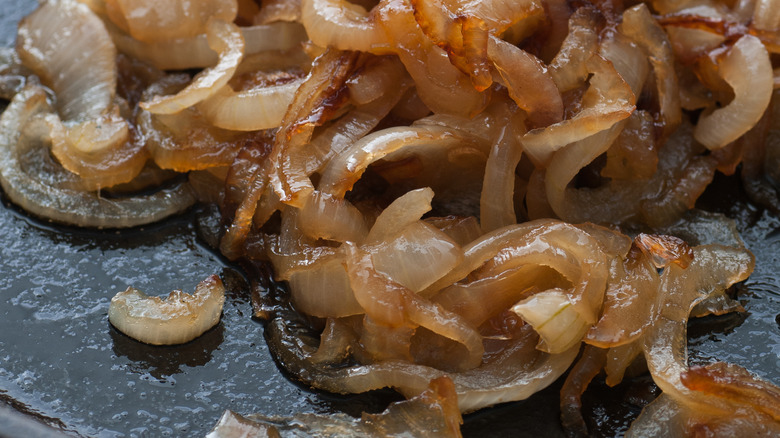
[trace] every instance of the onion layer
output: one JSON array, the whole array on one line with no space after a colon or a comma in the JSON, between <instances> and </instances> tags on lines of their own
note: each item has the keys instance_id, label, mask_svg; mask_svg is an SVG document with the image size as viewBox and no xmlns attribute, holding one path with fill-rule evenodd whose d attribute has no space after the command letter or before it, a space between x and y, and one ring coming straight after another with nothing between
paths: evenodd
<instances>
[{"instance_id":1,"label":"onion layer","mask_svg":"<svg viewBox=\"0 0 780 438\"><path fill-rule=\"evenodd\" d=\"M219 322L225 298L225 288L218 276L212 275L198 284L193 294L187 294L175 289L166 299L150 297L138 290L130 287L125 291L117 294L112 298L108 313L109 320L118 330L139 341L154 345L174 345L188 342L198 337Z\"/></svg>"},{"instance_id":2,"label":"onion layer","mask_svg":"<svg viewBox=\"0 0 780 438\"><path fill-rule=\"evenodd\" d=\"M712 150L722 148L750 130L759 120L767 109L772 95L774 80L772 66L767 50L757 37L746 35L739 39L723 58L720 63L720 75L734 90L734 99L725 107L708 112L702 115L694 131L694 138Z\"/></svg>"}]
</instances>

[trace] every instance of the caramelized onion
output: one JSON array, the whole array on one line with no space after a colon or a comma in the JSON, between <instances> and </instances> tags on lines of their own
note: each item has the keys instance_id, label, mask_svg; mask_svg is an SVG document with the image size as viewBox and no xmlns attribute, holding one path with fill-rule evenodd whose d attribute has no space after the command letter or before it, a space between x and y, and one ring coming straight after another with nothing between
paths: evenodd
<instances>
[{"instance_id":1,"label":"caramelized onion","mask_svg":"<svg viewBox=\"0 0 780 438\"><path fill-rule=\"evenodd\" d=\"M106 0L106 12L110 19L137 40L150 43L190 37L200 34L210 19L215 19L225 22L231 22L236 18L238 7L236 0L217 0L201 1L194 5L185 1L172 1L162 4L154 0Z\"/></svg>"},{"instance_id":2,"label":"caramelized onion","mask_svg":"<svg viewBox=\"0 0 780 438\"><path fill-rule=\"evenodd\" d=\"M172 114L194 105L214 94L220 88L225 86L234 73L244 55L244 40L237 26L217 19L210 19L206 26L206 34L209 47L219 54L219 60L217 64L199 73L186 88L173 96L157 96L151 100L139 104L143 109L156 114Z\"/></svg>"},{"instance_id":3,"label":"caramelized onion","mask_svg":"<svg viewBox=\"0 0 780 438\"><path fill-rule=\"evenodd\" d=\"M722 77L734 90L734 99L724 107L706 112L701 116L694 132L695 139L711 149L722 148L745 133L757 123L768 106L771 98L774 78L768 52L759 39L750 35L745 35L738 40L721 60L719 70Z\"/></svg>"},{"instance_id":4,"label":"caramelized onion","mask_svg":"<svg viewBox=\"0 0 780 438\"><path fill-rule=\"evenodd\" d=\"M216 203L226 229L209 235L209 242L252 270L254 315L268 320L265 333L278 364L311 387L344 394L392 387L408 399L382 414L357 420L303 416L285 419L227 414L213 433L289 433L284 421L307 422L306 431L415 434L434 425L437 433L458 435L459 412L526 398L559 378L582 352L561 390L562 420L569 434L588 433L580 411L582 393L602 368L611 387L645 364L664 395L648 406L627 435L776 432L778 388L730 365L687 367L685 332L689 317L742 310L726 289L751 274L753 259L731 224L689 211L718 172L741 175L748 191L780 212L776 185L778 101L772 54L779 52L777 0L733 1L574 2L561 0L394 0L188 1L48 0L20 24L16 53L0 53L0 95L12 100L0 119L0 182L9 199L38 216L79 226L118 227L147 223L188 207L196 196L185 180L191 180L200 200ZM111 301L110 320L119 329L148 343L185 342L217 323L225 294L217 277L209 277L192 296L174 292L167 302L130 290ZM288 284L290 291L262 292L259 273ZM133 317L130 301L152 312ZM151 184L141 170L164 178Z\"/></svg>"},{"instance_id":5,"label":"caramelized onion","mask_svg":"<svg viewBox=\"0 0 780 438\"><path fill-rule=\"evenodd\" d=\"M35 115L50 111L45 92L39 87L30 86L18 93L0 118L0 181L5 192L12 201L31 213L53 221L85 227L107 227L111 228L130 227L154 222L187 209L194 203L194 196L188 184L180 184L146 195L122 198L108 198L84 189L79 181L73 182L73 175L54 163L50 168L31 173L22 166L22 155L46 146L41 132L23 133L24 128Z\"/></svg>"},{"instance_id":6,"label":"caramelized onion","mask_svg":"<svg viewBox=\"0 0 780 438\"><path fill-rule=\"evenodd\" d=\"M101 20L86 6L73 0L53 0L45 2L35 11L20 22L17 38L17 51L23 63L41 78L42 82L53 90L57 96L57 109L64 120L80 122L101 116L113 103L116 85L116 50Z\"/></svg>"},{"instance_id":7,"label":"caramelized onion","mask_svg":"<svg viewBox=\"0 0 780 438\"><path fill-rule=\"evenodd\" d=\"M275 436L288 433L298 434L302 431L308 435L355 436L391 436L402 435L410 430L420 431L417 436L427 438L460 436L459 426L462 421L457 405L457 397L451 380L446 376L431 381L427 389L418 395L407 400L390 404L386 410L378 414L362 414L360 420L344 415L297 414L293 418L271 417L253 413L245 418L230 411L225 412L207 438L236 438L240 436Z\"/></svg>"}]
</instances>

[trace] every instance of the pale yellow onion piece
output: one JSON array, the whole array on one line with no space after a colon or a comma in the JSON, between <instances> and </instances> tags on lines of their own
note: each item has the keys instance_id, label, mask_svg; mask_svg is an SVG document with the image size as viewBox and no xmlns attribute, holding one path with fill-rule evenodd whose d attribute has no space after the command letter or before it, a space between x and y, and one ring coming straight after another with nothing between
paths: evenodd
<instances>
[{"instance_id":1,"label":"pale yellow onion piece","mask_svg":"<svg viewBox=\"0 0 780 438\"><path fill-rule=\"evenodd\" d=\"M374 244L392 238L402 230L413 223L417 221L426 213L431 210L431 202L434 196L433 190L427 187L410 191L395 200L378 216L365 241L366 244Z\"/></svg>"},{"instance_id":2,"label":"pale yellow onion piece","mask_svg":"<svg viewBox=\"0 0 780 438\"><path fill-rule=\"evenodd\" d=\"M219 322L225 298L225 288L218 276L212 275L199 283L193 294L187 294L175 289L165 300L158 297L151 297L136 289L129 287L126 291L116 294L112 299L108 310L109 321L121 332L144 343L155 345L174 345L188 342L200 336Z\"/></svg>"},{"instance_id":3,"label":"pale yellow onion piece","mask_svg":"<svg viewBox=\"0 0 780 438\"><path fill-rule=\"evenodd\" d=\"M736 42L719 64L721 77L733 88L735 97L729 104L722 108L702 114L694 130L694 138L711 150L722 148L747 132L760 120L769 104L773 92L774 80L772 65L768 53L761 40L751 35L745 35Z\"/></svg>"},{"instance_id":4,"label":"pale yellow onion piece","mask_svg":"<svg viewBox=\"0 0 780 438\"><path fill-rule=\"evenodd\" d=\"M369 231L362 213L348 200L315 190L306 200L298 215L298 226L303 233L315 239L324 239L342 242L348 241L361 242Z\"/></svg>"},{"instance_id":5,"label":"pale yellow onion piece","mask_svg":"<svg viewBox=\"0 0 780 438\"><path fill-rule=\"evenodd\" d=\"M216 19L211 19L206 26L208 43L210 48L219 54L219 62L214 66L206 69L196 75L188 86L177 94L165 96L155 96L152 100L140 103L141 107L154 114L172 114L177 113L200 102L214 94L222 87L226 85L236 70L244 55L244 40L239 29L235 24L226 22Z\"/></svg>"},{"instance_id":6,"label":"pale yellow onion piece","mask_svg":"<svg viewBox=\"0 0 780 438\"><path fill-rule=\"evenodd\" d=\"M445 148L461 144L466 144L467 140L450 128L439 126L421 126L417 127L394 127L377 131L362 138L331 160L323 170L320 185L322 191L343 197L346 192L350 190L370 164L402 149L435 145Z\"/></svg>"},{"instance_id":7,"label":"pale yellow onion piece","mask_svg":"<svg viewBox=\"0 0 780 438\"><path fill-rule=\"evenodd\" d=\"M40 7L20 22L16 48L22 63L33 71L57 96L56 106L64 122L88 120L102 115L112 104L116 86L116 50L102 22L88 7L73 0L50 0L42 3Z\"/></svg>"},{"instance_id":8,"label":"pale yellow onion piece","mask_svg":"<svg viewBox=\"0 0 780 438\"><path fill-rule=\"evenodd\" d=\"M346 270L343 251L334 255L322 257L313 262L305 268L294 271L290 275L289 282L293 304L300 311L308 315L325 318L332 317L344 317L363 313L363 309L359 305L352 290Z\"/></svg>"},{"instance_id":9,"label":"pale yellow onion piece","mask_svg":"<svg viewBox=\"0 0 780 438\"><path fill-rule=\"evenodd\" d=\"M542 340L537 348L552 354L562 353L578 344L582 339L587 330L588 326L571 302L563 290L557 288L538 293L514 305L511 310L532 326L540 336Z\"/></svg>"},{"instance_id":10,"label":"pale yellow onion piece","mask_svg":"<svg viewBox=\"0 0 780 438\"><path fill-rule=\"evenodd\" d=\"M155 43L145 43L134 39L123 32L111 23L105 23L118 49L122 52L144 61L159 69L166 70L181 70L193 68L203 68L215 65L219 59L218 54L209 48L206 35L202 34L192 38L187 38ZM253 54L269 50L287 50L298 47L307 38L304 28L298 23L277 22L268 24L239 28L245 41L245 55Z\"/></svg>"},{"instance_id":11,"label":"pale yellow onion piece","mask_svg":"<svg viewBox=\"0 0 780 438\"><path fill-rule=\"evenodd\" d=\"M247 90L236 92L228 85L224 85L213 95L199 104L198 109L210 123L220 128L233 130L246 131L269 129L279 126L300 85L305 79L301 78L284 84L257 87Z\"/></svg>"},{"instance_id":12,"label":"pale yellow onion piece","mask_svg":"<svg viewBox=\"0 0 780 438\"><path fill-rule=\"evenodd\" d=\"M345 0L301 0L301 20L309 36L314 43L322 47L332 46L342 50L370 51L374 48L388 45L387 37L382 30L364 8Z\"/></svg>"},{"instance_id":13,"label":"pale yellow onion piece","mask_svg":"<svg viewBox=\"0 0 780 438\"><path fill-rule=\"evenodd\" d=\"M389 242L384 244L371 247L372 258L375 269L394 281L415 292L421 291L449 272L462 261L463 253L462 248L443 232L423 221L416 221L404 229L402 233Z\"/></svg>"},{"instance_id":14,"label":"pale yellow onion piece","mask_svg":"<svg viewBox=\"0 0 780 438\"><path fill-rule=\"evenodd\" d=\"M702 29L689 28L670 25L665 27L665 31L669 38L675 55L680 59L687 60L692 60L707 53L724 43L726 37L717 33Z\"/></svg>"},{"instance_id":15,"label":"pale yellow onion piece","mask_svg":"<svg viewBox=\"0 0 780 438\"><path fill-rule=\"evenodd\" d=\"M114 22L127 30L131 36L140 41L153 43L194 36L200 33L210 18L215 18L227 22L233 22L236 18L238 11L238 5L236 0L200 0L196 1L186 0L106 0L105 10L109 18Z\"/></svg>"},{"instance_id":16,"label":"pale yellow onion piece","mask_svg":"<svg viewBox=\"0 0 780 438\"><path fill-rule=\"evenodd\" d=\"M575 188L570 188L569 184L580 170L606 151L619 135L626 123L625 121L621 121L611 127L570 145L555 153L549 164L544 182L546 195L550 206L559 218L572 222L581 222L585 220L575 220L584 213L577 210L576 203L566 201L568 196L576 196Z\"/></svg>"},{"instance_id":17,"label":"pale yellow onion piece","mask_svg":"<svg viewBox=\"0 0 780 438\"><path fill-rule=\"evenodd\" d=\"M768 31L776 31L780 30L780 1L776 0L757 0L753 12L753 17L752 26L758 29Z\"/></svg>"}]
</instances>

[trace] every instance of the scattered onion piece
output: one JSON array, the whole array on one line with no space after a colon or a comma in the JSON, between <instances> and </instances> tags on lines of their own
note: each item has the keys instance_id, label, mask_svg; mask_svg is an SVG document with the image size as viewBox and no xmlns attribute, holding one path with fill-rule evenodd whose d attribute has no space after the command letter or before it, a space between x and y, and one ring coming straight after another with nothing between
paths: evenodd
<instances>
[{"instance_id":1,"label":"scattered onion piece","mask_svg":"<svg viewBox=\"0 0 780 438\"><path fill-rule=\"evenodd\" d=\"M145 343L155 345L172 345L186 343L200 336L219 322L225 298L225 288L218 276L212 275L199 283L193 294L187 294L175 289L167 298L151 297L136 289L130 287L125 291L116 294L111 300L108 313L109 320L113 326L126 335Z\"/></svg>"}]
</instances>

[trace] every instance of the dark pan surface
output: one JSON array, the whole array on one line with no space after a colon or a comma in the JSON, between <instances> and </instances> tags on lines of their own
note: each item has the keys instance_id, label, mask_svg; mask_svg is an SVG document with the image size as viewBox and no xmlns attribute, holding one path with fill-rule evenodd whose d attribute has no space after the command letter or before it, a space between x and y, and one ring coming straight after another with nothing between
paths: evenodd
<instances>
[{"instance_id":1,"label":"dark pan surface","mask_svg":"<svg viewBox=\"0 0 780 438\"><path fill-rule=\"evenodd\" d=\"M379 411L396 396L389 392L347 397L313 392L293 382L277 368L265 345L261 324L252 320L246 283L240 271L227 264L196 236L197 211L152 226L124 231L88 231L52 225L27 216L0 194L0 420L0 436L34 436L39 421L72 435L108 437L139 436L204 436L226 408L245 414L255 412L282 416L302 412L359 414L362 410ZM757 257L757 270L739 292L747 313L694 321L690 326L691 363L723 360L739 364L778 384L780 380L780 219L746 202L735 179L721 179L706 193L702 205L735 218L744 238ZM213 273L221 274L230 287L221 324L191 343L174 347L150 347L132 340L112 328L107 319L108 300L117 292L131 285L152 294L163 295L176 288L190 292L201 279ZM524 402L506 404L467 416L463 431L468 436L550 436L562 435L558 422L558 384ZM594 435L619 436L651 396L655 386L644 376L611 389L597 380L585 397L585 411ZM0 0L0 44L12 44L17 19L36 5L30 0ZM4 405L26 416L10 415Z\"/></svg>"}]
</instances>

